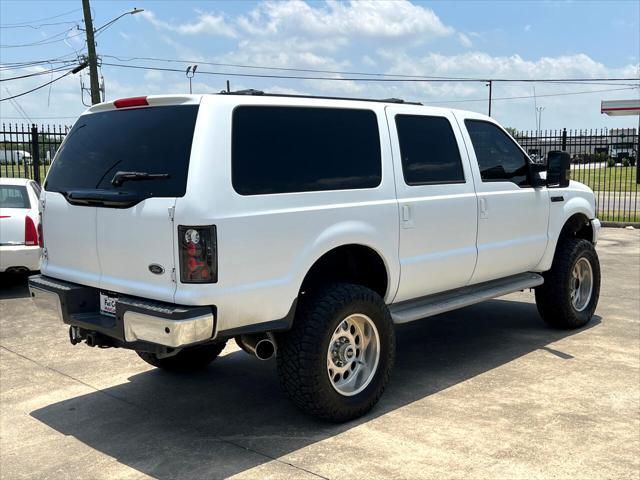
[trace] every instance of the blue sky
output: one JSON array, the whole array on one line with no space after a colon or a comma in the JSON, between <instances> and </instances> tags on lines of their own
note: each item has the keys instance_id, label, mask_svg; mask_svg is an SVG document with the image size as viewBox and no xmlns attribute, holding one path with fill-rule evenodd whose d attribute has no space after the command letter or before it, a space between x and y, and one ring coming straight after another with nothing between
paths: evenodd
<instances>
[{"instance_id":1,"label":"blue sky","mask_svg":"<svg viewBox=\"0 0 640 480\"><path fill-rule=\"evenodd\" d=\"M205 65L203 61L277 67L452 77L495 78L559 78L638 77L640 52L640 1L579 2L471 1L408 2L258 1L92 1L95 28L135 6L146 12L123 18L97 36L98 52L107 64L185 69L192 59L202 72L275 74L279 72ZM62 57L71 61L84 47L83 37L73 22L83 27L80 1L1 1L0 6L0 50L1 78L6 79L49 69L48 64L8 70L7 64ZM534 85L539 106L544 106L542 128L612 128L638 125L638 117L609 118L598 113L601 99L638 98L638 88L564 96L556 94L625 88L629 85L561 85L545 83L494 83L493 116L504 124L521 129L534 129L534 98L507 99L503 97L532 97ZM285 80L196 74L194 92L218 92L229 78L233 88L256 88L276 92L383 98L390 96L487 113L487 87L480 83L394 83L312 80ZM19 121L25 116L39 122L71 122L84 108L80 96L80 74L15 100L0 103L0 118L7 122ZM103 65L107 99L157 93L177 93L189 91L184 73L143 70ZM14 95L49 81L50 74L0 82L0 98ZM173 63L131 58L146 57L181 60ZM32 42L51 42L45 44L17 47ZM54 19L38 20L70 12Z\"/></svg>"}]
</instances>

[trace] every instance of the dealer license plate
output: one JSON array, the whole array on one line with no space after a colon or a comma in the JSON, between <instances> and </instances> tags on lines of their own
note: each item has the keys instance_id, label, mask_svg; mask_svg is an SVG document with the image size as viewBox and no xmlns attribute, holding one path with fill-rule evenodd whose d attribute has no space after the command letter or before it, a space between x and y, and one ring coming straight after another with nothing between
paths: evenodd
<instances>
[{"instance_id":1,"label":"dealer license plate","mask_svg":"<svg viewBox=\"0 0 640 480\"><path fill-rule=\"evenodd\" d=\"M101 314L112 316L115 316L116 310L117 297L108 295L101 292L100 295L100 310Z\"/></svg>"}]
</instances>

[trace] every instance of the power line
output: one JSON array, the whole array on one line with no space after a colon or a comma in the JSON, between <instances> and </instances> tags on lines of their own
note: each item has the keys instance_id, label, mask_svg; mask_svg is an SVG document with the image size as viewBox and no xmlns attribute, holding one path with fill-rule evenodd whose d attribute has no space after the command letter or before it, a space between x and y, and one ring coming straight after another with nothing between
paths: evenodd
<instances>
[{"instance_id":1,"label":"power line","mask_svg":"<svg viewBox=\"0 0 640 480\"><path fill-rule=\"evenodd\" d=\"M13 77L5 78L0 78L0 82L8 81L26 78L42 75L54 73L67 69L67 65L62 65L64 66L56 67L51 69L32 73Z\"/></svg>"},{"instance_id":2,"label":"power line","mask_svg":"<svg viewBox=\"0 0 640 480\"><path fill-rule=\"evenodd\" d=\"M44 23L36 25L28 25L6 26L0 26L0 30L3 29L30 28L33 29L39 29L43 27L50 26L65 25L74 24L78 24L82 21L80 19L75 21L54 22L52 23Z\"/></svg>"},{"instance_id":3,"label":"power line","mask_svg":"<svg viewBox=\"0 0 640 480\"><path fill-rule=\"evenodd\" d=\"M380 78L358 77L330 77L260 74L243 73L233 72L215 72L198 70L199 74L223 76L284 79L309 80L344 81L377 82L391 83L398 82L410 82L414 83L429 82L485 82L489 80L480 78L455 78L433 77L407 78ZM489 79L495 82L535 82L572 83L578 81L582 84L592 84L583 82L591 81L592 79ZM116 64L103 62L103 66L109 66L123 68L149 70L173 72L183 73L183 70L174 68ZM621 78L619 79L593 79L595 80L614 80L619 81L636 79Z\"/></svg>"},{"instance_id":4,"label":"power line","mask_svg":"<svg viewBox=\"0 0 640 480\"><path fill-rule=\"evenodd\" d=\"M81 8L78 8L73 10L53 16L31 21L14 23L12 24L4 24L0 25L0 26L5 27L11 27L23 25L36 24L36 23L50 20L74 13L81 10Z\"/></svg>"},{"instance_id":5,"label":"power line","mask_svg":"<svg viewBox=\"0 0 640 480\"><path fill-rule=\"evenodd\" d=\"M154 57L122 57L104 54L103 57L108 58L113 58L120 61L128 62L136 60L176 63L184 63L189 64L193 63L214 66L240 68L313 73L369 76L406 79L410 81L426 80L433 81L437 80L448 81L466 81L475 82L488 81L489 78L471 77L456 77L434 76L410 75L374 72L345 71L335 70L311 69L280 67L272 67L260 65L239 64L231 63L210 62L195 60L169 59ZM519 79L499 78L493 79L492 77L490 80L497 82L508 82L573 83L582 84L585 82L603 82L636 81L640 82L640 78L582 78L542 79L533 79L523 78ZM228 73L218 73L221 75L232 75ZM616 83L610 85L619 85ZM248 74L242 74L248 76Z\"/></svg>"},{"instance_id":6,"label":"power line","mask_svg":"<svg viewBox=\"0 0 640 480\"><path fill-rule=\"evenodd\" d=\"M21 115L23 119L28 121L29 123L33 123L32 119L29 116L19 103L17 100L11 99L10 102L11 104L17 112ZM4 88L7 93L11 96L12 95L9 89L5 86Z\"/></svg>"},{"instance_id":7,"label":"power line","mask_svg":"<svg viewBox=\"0 0 640 480\"><path fill-rule=\"evenodd\" d=\"M70 70L64 74L46 83L29 90L13 96L5 98L0 98L0 102L14 99L28 94L45 87L53 83L58 81L67 76L73 73L74 74L85 68L87 65L87 63L82 63L72 70Z\"/></svg>"},{"instance_id":8,"label":"power line","mask_svg":"<svg viewBox=\"0 0 640 480\"><path fill-rule=\"evenodd\" d=\"M585 91L544 94L522 96L500 97L494 97L492 101L501 100L529 99L532 98L549 97L573 95L596 93L617 91L626 90L634 90L640 87L623 87L623 88L591 90ZM456 103L475 102L486 102L488 98L481 98L483 99L449 100L427 101L426 104Z\"/></svg>"},{"instance_id":9,"label":"power line","mask_svg":"<svg viewBox=\"0 0 640 480\"><path fill-rule=\"evenodd\" d=\"M74 27L50 37L48 37L40 41L29 43L22 44L4 45L0 45L0 48L21 48L34 46L38 46L56 43L63 42L68 39L76 37L85 34L81 31L75 34L66 36L62 38L54 39L55 38L66 34L74 30Z\"/></svg>"}]
</instances>

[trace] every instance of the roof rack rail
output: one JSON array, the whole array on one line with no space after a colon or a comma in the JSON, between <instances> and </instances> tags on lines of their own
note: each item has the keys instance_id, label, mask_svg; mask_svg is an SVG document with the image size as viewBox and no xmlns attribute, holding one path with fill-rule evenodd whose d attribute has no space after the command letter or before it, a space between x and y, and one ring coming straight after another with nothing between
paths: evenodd
<instances>
[{"instance_id":1,"label":"roof rack rail","mask_svg":"<svg viewBox=\"0 0 640 480\"><path fill-rule=\"evenodd\" d=\"M230 91L223 90L219 93L223 94L240 95L264 95L264 92L260 90L252 89L242 89L244 90Z\"/></svg>"},{"instance_id":2,"label":"roof rack rail","mask_svg":"<svg viewBox=\"0 0 640 480\"><path fill-rule=\"evenodd\" d=\"M409 102L399 98L377 99L358 98L346 97L321 96L289 94L269 93L265 93L264 91L252 89L245 89L247 90L232 91L228 92L224 90L219 93L229 95L250 95L272 97L297 98L322 99L333 100L363 101L368 102L393 103L412 105L424 105L419 102Z\"/></svg>"}]
</instances>

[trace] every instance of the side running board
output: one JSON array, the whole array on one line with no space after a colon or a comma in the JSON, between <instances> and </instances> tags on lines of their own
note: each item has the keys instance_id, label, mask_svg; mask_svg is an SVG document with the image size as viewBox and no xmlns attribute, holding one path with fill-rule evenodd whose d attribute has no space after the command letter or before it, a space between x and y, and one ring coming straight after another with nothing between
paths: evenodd
<instances>
[{"instance_id":1,"label":"side running board","mask_svg":"<svg viewBox=\"0 0 640 480\"><path fill-rule=\"evenodd\" d=\"M541 275L529 272L448 291L390 305L390 309L393 321L397 324L405 323L457 309L517 291L535 287L543 284L544 280Z\"/></svg>"}]
</instances>

